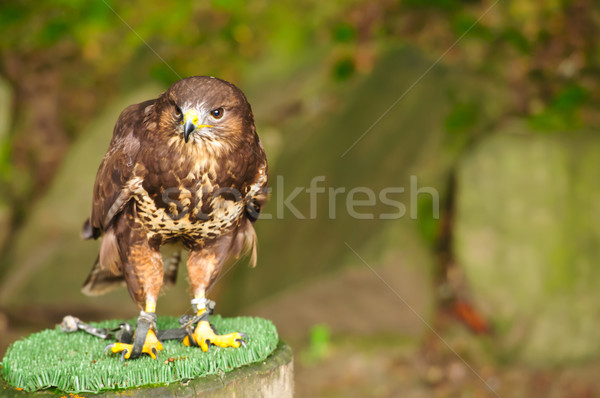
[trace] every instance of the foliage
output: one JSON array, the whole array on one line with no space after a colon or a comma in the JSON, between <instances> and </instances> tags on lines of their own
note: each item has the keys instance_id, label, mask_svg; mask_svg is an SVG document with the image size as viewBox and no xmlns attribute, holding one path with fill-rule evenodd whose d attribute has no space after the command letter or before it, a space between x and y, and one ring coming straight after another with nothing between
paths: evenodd
<instances>
[{"instance_id":1,"label":"foliage","mask_svg":"<svg viewBox=\"0 0 600 398\"><path fill-rule=\"evenodd\" d=\"M287 77L309 61L319 82L297 96L313 96L303 104L269 114L276 135L287 118L311 116L315 112L327 113L348 98L334 96L372 73L379 58L397 44L411 44L432 55L430 59L454 65L468 74L483 76L511 99L494 120L480 121L481 104L470 98L457 98L444 124L450 142L464 143L461 133L474 128L489 127L516 116L527 119L532 127L541 131L562 130L599 125L600 80L598 26L600 3L589 0L552 0L543 2L511 0L460 1L456 0L346 0L326 3L315 0L268 2L261 0L214 0L210 2L181 1L174 3L135 0L130 2L69 0L43 0L34 3L18 0L0 4L0 72L12 85L15 101L10 133L0 141L0 202L10 202L14 215L12 228L18 228L28 216L29 205L46 189L71 144L98 111L119 94L151 79L167 85L185 75L212 74L236 82L262 68L265 75L277 67L288 71ZM61 103L53 112L41 112L36 97L48 96L42 103ZM434 222L421 223L420 230L429 242L437 227ZM285 96L286 86L275 90L278 96ZM311 128L293 133L309 135ZM299 73L294 79L301 80L306 76ZM307 137L295 137L296 143Z\"/></svg>"},{"instance_id":2,"label":"foliage","mask_svg":"<svg viewBox=\"0 0 600 398\"><path fill-rule=\"evenodd\" d=\"M331 332L328 326L324 324L320 324L312 327L309 334L309 345L301 354L302 361L307 364L312 364L325 359L331 350Z\"/></svg>"},{"instance_id":3,"label":"foliage","mask_svg":"<svg viewBox=\"0 0 600 398\"><path fill-rule=\"evenodd\" d=\"M91 109L83 113L81 101L71 100L61 112L67 133L72 139L98 108L120 90L151 78L169 84L183 76L198 74L211 74L235 80L257 60L269 57L294 60L316 47L327 48L330 56L322 60L333 81L346 81L356 75L368 73L378 52L387 43L401 41L415 44L440 55L452 46L444 61L462 64L474 72L482 72L511 86L515 109L507 109L506 114L531 117L532 125L539 129L576 127L596 123L598 95L597 62L600 44L595 40L600 6L590 0L536 2L532 1L468 2L441 0L388 2L383 0L343 1L325 5L314 0L270 4L262 1L215 0L211 2L180 1L175 5L162 2L133 2L66 0L44 0L34 4L26 1L4 2L0 7L0 49L3 55L1 72L18 88L32 71L15 72L10 69L15 59L60 71L66 86L94 93ZM564 101L571 101L574 93L578 98L564 109Z\"/></svg>"}]
</instances>

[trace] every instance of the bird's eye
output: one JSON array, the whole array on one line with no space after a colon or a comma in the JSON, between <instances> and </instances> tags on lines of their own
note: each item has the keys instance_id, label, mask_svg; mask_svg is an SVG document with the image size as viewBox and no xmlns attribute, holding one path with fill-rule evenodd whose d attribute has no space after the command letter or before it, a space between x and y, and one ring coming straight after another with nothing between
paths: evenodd
<instances>
[{"instance_id":1,"label":"bird's eye","mask_svg":"<svg viewBox=\"0 0 600 398\"><path fill-rule=\"evenodd\" d=\"M176 105L175 106L176 110L175 111L175 117L179 120L181 120L183 116L181 109Z\"/></svg>"},{"instance_id":2,"label":"bird's eye","mask_svg":"<svg viewBox=\"0 0 600 398\"><path fill-rule=\"evenodd\" d=\"M223 117L224 113L224 109L221 107L210 111L210 115L215 119L220 119Z\"/></svg>"}]
</instances>

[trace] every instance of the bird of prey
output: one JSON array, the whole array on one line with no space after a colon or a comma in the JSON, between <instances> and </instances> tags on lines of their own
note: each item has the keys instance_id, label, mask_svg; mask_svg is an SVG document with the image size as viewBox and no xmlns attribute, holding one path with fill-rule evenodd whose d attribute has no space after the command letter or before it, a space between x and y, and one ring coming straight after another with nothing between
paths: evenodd
<instances>
[{"instance_id":1,"label":"bird of prey","mask_svg":"<svg viewBox=\"0 0 600 398\"><path fill-rule=\"evenodd\" d=\"M91 215L84 225L83 236L88 239L102 237L99 255L81 291L89 295L98 295L124 284L141 311L137 322L136 341L141 339L144 347L133 350L135 345L115 343L109 349L127 359L146 353L155 359L162 346L156 335L156 303L162 284L175 277L178 257L169 263L176 270L165 272L160 248L167 243L178 243L188 250L187 268L193 296L192 303L196 311L195 328L182 342L187 345L198 346L206 352L212 344L224 347L239 347L244 337L241 332L218 336L208 322L209 309L206 294L225 263L251 251L251 264L256 264L256 235L253 227L267 198L267 162L263 147L256 132L251 106L242 91L229 82L214 77L196 76L179 80L157 98L127 107L118 118L108 150L99 168L94 185Z\"/></svg>"}]
</instances>

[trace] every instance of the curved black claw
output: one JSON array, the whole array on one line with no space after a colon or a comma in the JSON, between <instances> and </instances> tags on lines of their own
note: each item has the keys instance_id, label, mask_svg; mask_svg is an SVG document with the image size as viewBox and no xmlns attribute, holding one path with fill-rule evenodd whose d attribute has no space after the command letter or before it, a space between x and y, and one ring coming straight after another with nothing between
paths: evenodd
<instances>
[{"instance_id":1,"label":"curved black claw","mask_svg":"<svg viewBox=\"0 0 600 398\"><path fill-rule=\"evenodd\" d=\"M121 360L121 362L124 362L125 357L129 351L130 350L126 349L122 351Z\"/></svg>"},{"instance_id":2,"label":"curved black claw","mask_svg":"<svg viewBox=\"0 0 600 398\"><path fill-rule=\"evenodd\" d=\"M106 345L103 351L103 355L104 354L113 347L114 347L115 344L113 343Z\"/></svg>"},{"instance_id":3,"label":"curved black claw","mask_svg":"<svg viewBox=\"0 0 600 398\"><path fill-rule=\"evenodd\" d=\"M155 357L158 361L159 354L158 356L158 350L154 347L152 347L151 350L155 356Z\"/></svg>"},{"instance_id":4,"label":"curved black claw","mask_svg":"<svg viewBox=\"0 0 600 398\"><path fill-rule=\"evenodd\" d=\"M206 339L205 341L205 345L206 344L208 348L206 352L210 352L211 348L211 343L210 339Z\"/></svg>"},{"instance_id":5,"label":"curved black claw","mask_svg":"<svg viewBox=\"0 0 600 398\"><path fill-rule=\"evenodd\" d=\"M248 348L247 347L246 341L250 339L249 338L245 333L238 332L238 334L242 337L235 340L235 341L240 343L244 348Z\"/></svg>"}]
</instances>

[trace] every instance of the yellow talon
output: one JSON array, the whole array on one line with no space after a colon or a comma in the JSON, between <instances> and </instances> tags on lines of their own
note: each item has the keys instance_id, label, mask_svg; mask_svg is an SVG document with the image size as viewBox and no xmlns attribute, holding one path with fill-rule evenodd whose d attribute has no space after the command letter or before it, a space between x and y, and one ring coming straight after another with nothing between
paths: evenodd
<instances>
[{"instance_id":1,"label":"yellow talon","mask_svg":"<svg viewBox=\"0 0 600 398\"><path fill-rule=\"evenodd\" d=\"M142 353L147 353L152 359L157 359L158 351L163 351L163 346L156 336L155 332L151 328L147 334L142 350ZM129 359L134 346L130 344L121 343L117 342L109 345L105 349L105 351L109 349L113 353L122 353L121 359Z\"/></svg>"},{"instance_id":2,"label":"yellow talon","mask_svg":"<svg viewBox=\"0 0 600 398\"><path fill-rule=\"evenodd\" d=\"M209 351L211 344L221 347L232 347L237 348L245 344L243 339L248 337L241 333L232 333L224 335L216 335L208 321L200 321L192 335L192 337L197 345L205 352ZM184 345L188 346L192 345L189 339L189 336L186 336L183 341Z\"/></svg>"}]
</instances>

